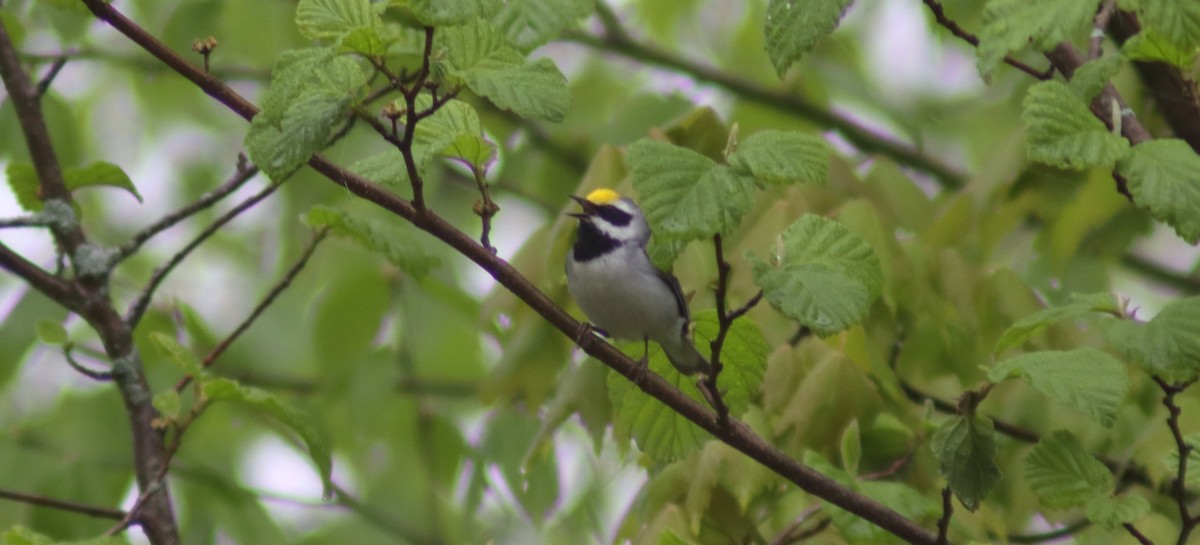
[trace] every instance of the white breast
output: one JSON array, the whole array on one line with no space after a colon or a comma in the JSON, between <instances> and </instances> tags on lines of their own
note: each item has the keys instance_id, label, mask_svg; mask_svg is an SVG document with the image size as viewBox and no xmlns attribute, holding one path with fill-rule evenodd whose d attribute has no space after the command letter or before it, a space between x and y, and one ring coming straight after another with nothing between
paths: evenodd
<instances>
[{"instance_id":1,"label":"white breast","mask_svg":"<svg viewBox=\"0 0 1200 545\"><path fill-rule=\"evenodd\" d=\"M674 294L658 275L644 256L644 250L633 243L605 255L584 263L567 262L569 290L588 320L614 338L626 340L641 340L645 337L655 340L679 335L683 325Z\"/></svg>"}]
</instances>

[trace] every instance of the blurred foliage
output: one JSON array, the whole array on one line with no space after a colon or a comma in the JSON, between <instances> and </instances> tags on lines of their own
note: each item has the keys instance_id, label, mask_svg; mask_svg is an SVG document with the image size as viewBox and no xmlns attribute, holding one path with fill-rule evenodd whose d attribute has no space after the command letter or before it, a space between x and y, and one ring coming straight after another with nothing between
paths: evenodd
<instances>
[{"instance_id":1,"label":"blurred foliage","mask_svg":"<svg viewBox=\"0 0 1200 545\"><path fill-rule=\"evenodd\" d=\"M1158 378L1184 383L1200 376L1200 301L1193 244L1200 238L1200 159L1184 141L1164 137L1135 147L1091 114L1088 101L1111 79L1155 136L1169 134L1129 60L1169 62L1194 81L1200 28L1194 3L1151 0L1118 3L1143 17L1148 29L1065 80L1039 81L1003 63L1005 56L1045 64L1032 50L1070 38L1083 45L1097 1L947 0L944 11L965 28L981 29L978 52L948 35L919 3L820 1L809 11L793 0L594 2L590 0L126 0L116 7L197 66L193 40L215 37L210 72L264 109L251 126L67 0L5 0L0 19L35 80L67 58L42 101L57 156L74 187L104 186L75 194L90 238L114 246L156 219L218 187L244 152L267 173L143 247L111 275L111 294L120 309L136 297L155 269L236 203L276 181L280 191L216 233L170 277L133 333L169 442L184 430L169 477L184 543L212 543L789 543L816 527L813 543L893 543L896 537L797 488L704 432L595 360L453 249L302 166L314 150L406 199L413 171L423 176L427 207L476 238L484 200L499 204L490 235L500 254L550 298L580 316L567 294L563 264L575 228L569 196L608 186L641 202L656 233L650 256L681 279L704 354L717 334L715 234L732 269L726 297L731 309L764 295L730 330L720 384L733 416L788 455L936 532L943 486L957 495L949 536L956 542L1000 542L1072 525L1079 543L1129 543L1119 525L1130 521L1156 543L1176 540L1179 513L1169 490L1180 460L1173 432L1198 433L1196 387L1173 396L1185 419L1169 429ZM137 494L130 462L129 422L116 390L75 374L66 359L93 370L109 369L94 330L7 273L0 280L0 488L111 508L129 508ZM121 543L101 536L114 522L20 502L0 501L0 543ZM0 153L16 214L43 209L15 110L0 102ZM379 94L384 64L403 80L422 66L424 25L436 26L428 76L442 95ZM377 130L440 101L448 102L411 134L413 167ZM291 283L208 370L199 365L285 277ZM694 379L674 372L658 347L650 347L648 367L701 403ZM31 259L53 271L51 239L3 228L0 241L43 249ZM316 230L330 233L302 273L286 277ZM1185 274L1166 272L1144 256L1173 261ZM174 392L184 374L196 376L197 387ZM1129 200L1116 190L1114 172L1127 179ZM901 10L908 44L892 31Z\"/></svg>"}]
</instances>

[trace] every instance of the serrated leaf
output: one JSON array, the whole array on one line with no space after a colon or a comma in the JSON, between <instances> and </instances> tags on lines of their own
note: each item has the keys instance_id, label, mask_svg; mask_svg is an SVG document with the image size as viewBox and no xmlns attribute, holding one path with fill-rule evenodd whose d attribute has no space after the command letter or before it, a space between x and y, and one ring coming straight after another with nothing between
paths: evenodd
<instances>
[{"instance_id":1,"label":"serrated leaf","mask_svg":"<svg viewBox=\"0 0 1200 545\"><path fill-rule=\"evenodd\" d=\"M257 388L242 385L230 379L216 378L203 383L201 387L202 395L211 401L232 401L246 404L272 416L299 435L318 470L324 487L323 496L330 497L332 493L331 471L332 467L331 450L325 437L317 429L311 416L295 408L285 404L273 395Z\"/></svg>"},{"instance_id":2,"label":"serrated leaf","mask_svg":"<svg viewBox=\"0 0 1200 545\"><path fill-rule=\"evenodd\" d=\"M253 119L245 142L251 159L273 179L279 180L306 162L311 155L324 147L336 129L336 124L348 115L351 102L362 93L368 75L354 59L337 55L333 48L311 48L287 51L280 55L273 69L271 84L263 101L263 110Z\"/></svg>"},{"instance_id":3,"label":"serrated leaf","mask_svg":"<svg viewBox=\"0 0 1200 545\"><path fill-rule=\"evenodd\" d=\"M410 192L409 180L404 158L402 153L394 148L390 148L385 151L354 163L348 167L350 171L396 193L404 195ZM414 159L418 156L428 156L427 152L420 150L418 146L414 146L413 151Z\"/></svg>"},{"instance_id":4,"label":"serrated leaf","mask_svg":"<svg viewBox=\"0 0 1200 545\"><path fill-rule=\"evenodd\" d=\"M1113 55L1107 55L1090 61L1076 69L1068 84L1069 88L1082 100L1091 101L1121 69L1121 57Z\"/></svg>"},{"instance_id":5,"label":"serrated leaf","mask_svg":"<svg viewBox=\"0 0 1200 545\"><path fill-rule=\"evenodd\" d=\"M414 148L414 156L417 156L417 147L423 150L422 155L438 154L445 156L459 158L481 169L489 163L494 155L495 145L486 139L477 112L467 103L457 100L452 100L442 105L433 115L420 121L416 126ZM421 110L428 109L432 104L432 98L422 94L417 101L417 108ZM418 161L419 166L423 166L423 161Z\"/></svg>"},{"instance_id":6,"label":"serrated leaf","mask_svg":"<svg viewBox=\"0 0 1200 545\"><path fill-rule=\"evenodd\" d=\"M932 448L935 456L939 461L941 474L946 477L950 488L969 511L975 511L982 501L1000 480L1001 473L995 462L996 451L995 434L991 420L977 415L953 417L942 424L932 438Z\"/></svg>"},{"instance_id":7,"label":"serrated leaf","mask_svg":"<svg viewBox=\"0 0 1200 545\"><path fill-rule=\"evenodd\" d=\"M840 223L821 216L809 214L802 217L787 228L780 236L770 264L751 256L754 283L763 289L765 298L776 309L806 326L819 336L827 336L841 331L863 319L872 303L882 293L883 277L880 261L869 244Z\"/></svg>"},{"instance_id":8,"label":"serrated leaf","mask_svg":"<svg viewBox=\"0 0 1200 545\"><path fill-rule=\"evenodd\" d=\"M372 9L370 0L300 0L296 10L295 21L302 35L313 40L336 40L357 29L381 27L380 15Z\"/></svg>"},{"instance_id":9,"label":"serrated leaf","mask_svg":"<svg viewBox=\"0 0 1200 545\"><path fill-rule=\"evenodd\" d=\"M548 42L563 30L591 13L594 7L594 0L510 0L492 17L491 21L509 43L519 50L528 52Z\"/></svg>"},{"instance_id":10,"label":"serrated leaf","mask_svg":"<svg viewBox=\"0 0 1200 545\"><path fill-rule=\"evenodd\" d=\"M1043 437L1026 458L1024 464L1026 479L1041 504L1050 509L1063 509L1085 505L1091 500L1109 495L1113 488L1113 475L1103 463L1087 452L1077 438L1067 430L1059 430L1047 437Z\"/></svg>"},{"instance_id":11,"label":"serrated leaf","mask_svg":"<svg viewBox=\"0 0 1200 545\"><path fill-rule=\"evenodd\" d=\"M1103 426L1110 428L1115 421L1128 389L1128 379L1125 367L1120 361L1107 353L1093 348L1081 348L1068 351L1045 351L1029 353L1001 361L990 369L988 375L990 380L997 383L1011 377L1021 377L1033 388L1095 419Z\"/></svg>"},{"instance_id":12,"label":"serrated leaf","mask_svg":"<svg viewBox=\"0 0 1200 545\"><path fill-rule=\"evenodd\" d=\"M656 237L686 241L732 232L739 224L742 216L753 206L754 186L751 179L736 174L729 168L691 150L660 141L644 139L631 144L626 156L642 207Z\"/></svg>"},{"instance_id":13,"label":"serrated leaf","mask_svg":"<svg viewBox=\"0 0 1200 545\"><path fill-rule=\"evenodd\" d=\"M161 332L155 332L150 334L151 341L158 345L168 356L168 360L184 373L198 379L205 377L207 373L191 350L183 346L171 336Z\"/></svg>"},{"instance_id":14,"label":"serrated leaf","mask_svg":"<svg viewBox=\"0 0 1200 545\"><path fill-rule=\"evenodd\" d=\"M1151 507L1148 501L1143 497L1131 494L1127 494L1119 498L1105 497L1095 498L1087 504L1087 518L1107 530L1114 530L1126 523L1132 523L1149 513Z\"/></svg>"},{"instance_id":15,"label":"serrated leaf","mask_svg":"<svg viewBox=\"0 0 1200 545\"><path fill-rule=\"evenodd\" d=\"M166 390L154 395L151 401L154 408L163 416L169 419L177 419L180 413L182 404L180 393L172 388Z\"/></svg>"},{"instance_id":16,"label":"serrated leaf","mask_svg":"<svg viewBox=\"0 0 1200 545\"><path fill-rule=\"evenodd\" d=\"M450 27L467 23L479 17L488 17L500 8L501 2L494 0L408 0L406 3L419 22L426 26L439 27Z\"/></svg>"},{"instance_id":17,"label":"serrated leaf","mask_svg":"<svg viewBox=\"0 0 1200 545\"><path fill-rule=\"evenodd\" d=\"M1168 303L1153 319L1144 324L1123 320L1113 322L1105 331L1106 338L1127 358L1151 374L1172 381L1184 381L1191 380L1200 375L1200 297L1193 296Z\"/></svg>"},{"instance_id":18,"label":"serrated leaf","mask_svg":"<svg viewBox=\"0 0 1200 545\"><path fill-rule=\"evenodd\" d=\"M65 344L68 340L68 335L66 330L61 323L55 321L43 320L36 323L36 333L38 338L44 343L52 345L60 345Z\"/></svg>"},{"instance_id":19,"label":"serrated leaf","mask_svg":"<svg viewBox=\"0 0 1200 545\"><path fill-rule=\"evenodd\" d=\"M1027 130L1028 153L1031 159L1061 168L1078 169L1110 165L1125 155L1129 148L1128 141L1110 132L1103 122L1093 116L1086 103L1065 84L1055 81L1047 81L1033 85L1024 99L1022 117Z\"/></svg>"},{"instance_id":20,"label":"serrated leaf","mask_svg":"<svg viewBox=\"0 0 1200 545\"><path fill-rule=\"evenodd\" d=\"M824 140L817 136L791 131L763 131L752 135L740 143L728 161L736 173L753 176L759 182L770 184L810 183L823 184L828 176L830 150Z\"/></svg>"},{"instance_id":21,"label":"serrated leaf","mask_svg":"<svg viewBox=\"0 0 1200 545\"><path fill-rule=\"evenodd\" d=\"M840 442L840 453L842 461L842 465L846 472L852 476L858 475L858 468L862 453L862 446L858 421L855 417L845 429L842 434Z\"/></svg>"},{"instance_id":22,"label":"serrated leaf","mask_svg":"<svg viewBox=\"0 0 1200 545\"><path fill-rule=\"evenodd\" d=\"M1200 47L1200 3L1180 0L1140 0L1138 6L1139 20L1143 27L1152 29L1163 37L1171 44L1180 50L1194 52Z\"/></svg>"},{"instance_id":23,"label":"serrated leaf","mask_svg":"<svg viewBox=\"0 0 1200 545\"><path fill-rule=\"evenodd\" d=\"M1141 32L1133 36L1122 45L1121 53L1125 58L1134 61L1164 62L1180 68L1187 68L1193 65L1200 50L1186 51L1177 47L1151 28L1143 28Z\"/></svg>"},{"instance_id":24,"label":"serrated leaf","mask_svg":"<svg viewBox=\"0 0 1200 545\"><path fill-rule=\"evenodd\" d=\"M1105 293L1082 295L1073 295L1070 303L1046 308L1038 311L1021 319L1008 328L1002 335L995 347L994 354L998 355L1013 347L1023 344L1030 339L1040 334L1055 323L1066 320L1071 320L1092 312L1118 312L1116 302L1111 294Z\"/></svg>"},{"instance_id":25,"label":"serrated leaf","mask_svg":"<svg viewBox=\"0 0 1200 545\"><path fill-rule=\"evenodd\" d=\"M986 77L1010 53L1022 49L1031 43L1035 49L1042 51L1071 38L1073 34L1091 22L1096 10L1099 0L990 0L984 8L977 52L979 73Z\"/></svg>"},{"instance_id":26,"label":"serrated leaf","mask_svg":"<svg viewBox=\"0 0 1200 545\"><path fill-rule=\"evenodd\" d=\"M642 452L659 462L664 463L681 459L711 437L708 433L650 396L645 396L628 378L611 372L608 376L609 395L614 409L613 434L620 439L635 439ZM722 350L723 371L721 377L722 396L732 415L739 416L747 410L752 399L758 396L769 348L760 330L750 320L737 320L731 327ZM691 378L675 371L658 345L650 343L648 372L657 373L684 393L700 403L705 404ZM697 349L708 358L710 352L707 340L715 338L718 328L715 312L709 310L694 317ZM641 358L643 343L631 343L623 348L633 359Z\"/></svg>"},{"instance_id":27,"label":"serrated leaf","mask_svg":"<svg viewBox=\"0 0 1200 545\"><path fill-rule=\"evenodd\" d=\"M340 44L341 49L358 53L368 57L383 57L387 52L387 44L381 34L379 29L374 27L355 28L349 32L341 39Z\"/></svg>"},{"instance_id":28,"label":"serrated leaf","mask_svg":"<svg viewBox=\"0 0 1200 545\"><path fill-rule=\"evenodd\" d=\"M329 227L333 234L353 240L364 248L381 255L389 261L414 277L421 277L440 264L440 260L423 246L412 231L395 223L384 223L355 217L346 212L322 206L315 206L306 215L306 222L312 227Z\"/></svg>"},{"instance_id":29,"label":"serrated leaf","mask_svg":"<svg viewBox=\"0 0 1200 545\"><path fill-rule=\"evenodd\" d=\"M500 35L487 21L476 19L472 23L443 29L436 36L438 47L446 49L446 57L441 66L447 80L464 82L471 90L502 108L510 110L523 117L542 119L555 122L563 120L572 103L565 78L552 61L543 57L530 63Z\"/></svg>"},{"instance_id":30,"label":"serrated leaf","mask_svg":"<svg viewBox=\"0 0 1200 545\"><path fill-rule=\"evenodd\" d=\"M23 162L10 162L6 167L6 176L10 188L22 209L31 212L41 211L44 206L39 196L39 179L35 169L31 163Z\"/></svg>"},{"instance_id":31,"label":"serrated leaf","mask_svg":"<svg viewBox=\"0 0 1200 545\"><path fill-rule=\"evenodd\" d=\"M1129 190L1136 204L1149 210L1153 217L1173 227L1178 235L1193 245L1200 241L1200 184L1200 158L1184 140L1169 138L1161 138L1145 142L1134 147L1118 164L1118 170L1127 180Z\"/></svg>"},{"instance_id":32,"label":"serrated leaf","mask_svg":"<svg viewBox=\"0 0 1200 545\"><path fill-rule=\"evenodd\" d=\"M779 76L783 77L791 65L800 59L803 54L813 49L820 39L829 34L835 29L852 0L771 0L768 4L764 30L767 53Z\"/></svg>"}]
</instances>

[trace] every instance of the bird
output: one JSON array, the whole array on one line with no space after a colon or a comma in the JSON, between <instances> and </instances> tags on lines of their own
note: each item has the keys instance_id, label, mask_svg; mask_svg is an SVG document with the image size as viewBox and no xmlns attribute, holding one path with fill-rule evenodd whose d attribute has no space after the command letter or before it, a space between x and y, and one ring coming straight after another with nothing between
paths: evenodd
<instances>
[{"instance_id":1,"label":"bird","mask_svg":"<svg viewBox=\"0 0 1200 545\"><path fill-rule=\"evenodd\" d=\"M586 197L571 196L582 208L581 212L567 214L579 220L576 238L565 260L568 290L593 326L613 339L643 342L645 351L640 363L643 372L648 362L648 342L653 341L661 346L671 364L682 374L709 373L711 363L695 349L689 334L690 314L678 280L673 274L659 270L653 265L645 249L652 234L644 213L633 200L607 188L591 191Z\"/></svg>"}]
</instances>

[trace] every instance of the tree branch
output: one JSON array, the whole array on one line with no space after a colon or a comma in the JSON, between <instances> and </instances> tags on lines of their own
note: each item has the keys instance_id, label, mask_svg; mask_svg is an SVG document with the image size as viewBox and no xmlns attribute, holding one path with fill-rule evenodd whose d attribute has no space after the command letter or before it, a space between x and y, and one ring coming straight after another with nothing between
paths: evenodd
<instances>
[{"instance_id":1,"label":"tree branch","mask_svg":"<svg viewBox=\"0 0 1200 545\"><path fill-rule=\"evenodd\" d=\"M137 252L145 242L156 235L201 211L206 209L238 189L258 172L258 166L247 164L245 155L239 155L235 173L220 186L213 190L208 192L195 201L163 217L158 221L139 232L119 248L121 259L125 258Z\"/></svg>"},{"instance_id":2,"label":"tree branch","mask_svg":"<svg viewBox=\"0 0 1200 545\"><path fill-rule=\"evenodd\" d=\"M1175 402L1176 396L1184 391L1196 381L1194 380L1173 384L1157 376L1152 378L1164 393L1162 404L1168 409L1168 416L1167 423L1175 442L1178 455L1176 474L1172 484L1175 499L1180 519L1180 528L1177 545L1186 545L1190 534L1200 522L1200 518L1190 514L1186 489L1189 454L1197 447L1188 444L1180 426L1181 407Z\"/></svg>"},{"instance_id":3,"label":"tree branch","mask_svg":"<svg viewBox=\"0 0 1200 545\"><path fill-rule=\"evenodd\" d=\"M82 298L71 283L49 273L40 268L12 250L0 241L0 267L21 278L40 292L71 310L77 310L83 305Z\"/></svg>"},{"instance_id":4,"label":"tree branch","mask_svg":"<svg viewBox=\"0 0 1200 545\"><path fill-rule=\"evenodd\" d=\"M252 325L255 320L259 317L292 282L304 268L320 243L324 240L329 231L326 227L314 233L298 260L287 272L284 276L267 294L245 319L202 360L201 365L205 368L210 367L225 350ZM175 391L181 391L195 378L189 375L184 377L175 387Z\"/></svg>"},{"instance_id":5,"label":"tree branch","mask_svg":"<svg viewBox=\"0 0 1200 545\"><path fill-rule=\"evenodd\" d=\"M132 327L136 327L150 302L156 289L183 259L226 224L273 193L286 179L277 183L273 183L258 193L248 198L217 219L165 263L157 268L153 273L146 286L130 306L126 313L126 320Z\"/></svg>"},{"instance_id":6,"label":"tree branch","mask_svg":"<svg viewBox=\"0 0 1200 545\"><path fill-rule=\"evenodd\" d=\"M942 508L942 515L937 523L938 533L937 542L939 545L948 543L948 533L950 522L953 512L953 494L948 485L941 490Z\"/></svg>"},{"instance_id":7,"label":"tree branch","mask_svg":"<svg viewBox=\"0 0 1200 545\"><path fill-rule=\"evenodd\" d=\"M0 497L9 500L76 513L92 517L117 520L121 520L127 515L124 511L56 499L34 494L22 493L4 489L0 489Z\"/></svg>"},{"instance_id":8,"label":"tree branch","mask_svg":"<svg viewBox=\"0 0 1200 545\"><path fill-rule=\"evenodd\" d=\"M937 0L922 0L934 16L936 22L948 30L955 36L974 47L978 47L979 43L978 37L964 29L946 15L943 5ZM1010 56L1005 56L1003 62L1040 80L1049 80L1053 73L1053 67L1040 71Z\"/></svg>"},{"instance_id":9,"label":"tree branch","mask_svg":"<svg viewBox=\"0 0 1200 545\"><path fill-rule=\"evenodd\" d=\"M879 153L911 167L928 173L938 180L944 188L955 189L962 187L966 181L966 175L956 168L948 165L912 146L881 135L846 116L821 107L795 94L767 88L756 83L681 57L651 45L634 41L618 26L606 27L603 37L569 29L561 35L564 40L638 60L648 64L685 74L699 81L710 83L727 90L749 101L775 108L836 130L859 149L868 153ZM597 10L605 9L602 2L597 2Z\"/></svg>"},{"instance_id":10,"label":"tree branch","mask_svg":"<svg viewBox=\"0 0 1200 545\"><path fill-rule=\"evenodd\" d=\"M810 493L878 525L909 543L931 545L937 544L937 536L891 509L838 483L807 466L796 461L758 436L745 424L731 419L728 425L720 425L715 414L656 375L646 374L634 385L718 438ZM419 210L411 203L357 175L339 167L318 154L314 154L307 163L335 184L411 222L474 262L566 336L574 338L581 325L512 266L439 216L426 209ZM95 13L140 46L159 58L248 120L257 112L256 108L236 93L184 61L163 44L117 12L113 6L100 0L81 0ZM594 336L588 336L578 340L581 349L632 381L639 373L640 367L612 345Z\"/></svg>"}]
</instances>

